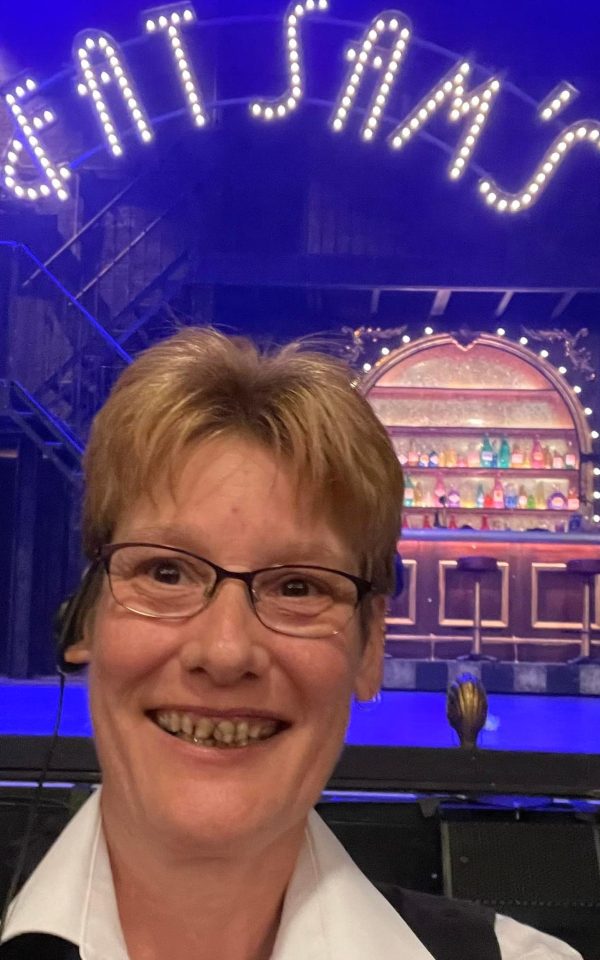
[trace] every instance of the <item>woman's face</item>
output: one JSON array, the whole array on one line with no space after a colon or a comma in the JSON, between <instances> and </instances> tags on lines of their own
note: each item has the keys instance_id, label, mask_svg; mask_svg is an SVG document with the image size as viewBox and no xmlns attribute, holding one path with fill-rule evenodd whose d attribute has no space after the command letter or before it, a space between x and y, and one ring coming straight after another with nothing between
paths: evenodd
<instances>
[{"instance_id":1,"label":"woman's face","mask_svg":"<svg viewBox=\"0 0 600 960\"><path fill-rule=\"evenodd\" d=\"M326 639L296 638L274 633L255 618L244 583L229 579L221 584L207 609L185 620L150 619L127 611L113 600L106 581L84 642L70 651L71 660L90 660L90 698L98 751L103 771L105 816L116 815L124 824L187 849L238 849L241 843L263 845L299 828L331 773L343 743L352 693L365 700L379 688L383 637L383 601L375 600L366 639L357 612L340 634ZM188 549L232 571L244 571L284 563L317 564L359 575L357 562L338 532L297 496L288 470L260 446L233 438L200 442L183 461L174 484L158 486L152 499L143 496L118 523L114 541L148 541ZM172 735L157 724L157 715L171 712L197 719L226 713L261 724L261 719L277 718L284 726L276 735L235 748L200 746Z\"/></svg>"}]
</instances>

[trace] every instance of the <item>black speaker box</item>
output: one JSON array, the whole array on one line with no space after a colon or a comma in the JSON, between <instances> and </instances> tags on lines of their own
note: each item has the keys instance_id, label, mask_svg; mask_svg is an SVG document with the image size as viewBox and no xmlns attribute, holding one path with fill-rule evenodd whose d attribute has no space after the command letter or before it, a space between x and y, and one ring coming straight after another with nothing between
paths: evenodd
<instances>
[{"instance_id":1,"label":"black speaker box","mask_svg":"<svg viewBox=\"0 0 600 960\"><path fill-rule=\"evenodd\" d=\"M478 819L441 822L441 834L445 893L449 896L475 901L550 933L580 950L586 960L600 960L600 838L598 824L580 821L563 815L558 819L548 817L537 821L482 817Z\"/></svg>"}]
</instances>

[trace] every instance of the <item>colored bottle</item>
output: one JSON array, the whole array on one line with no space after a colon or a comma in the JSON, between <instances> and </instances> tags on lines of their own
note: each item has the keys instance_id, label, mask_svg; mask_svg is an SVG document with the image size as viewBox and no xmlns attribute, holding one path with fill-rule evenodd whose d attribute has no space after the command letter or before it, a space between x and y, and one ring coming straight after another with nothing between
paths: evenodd
<instances>
[{"instance_id":1,"label":"colored bottle","mask_svg":"<svg viewBox=\"0 0 600 960\"><path fill-rule=\"evenodd\" d=\"M527 501L528 499L526 489L524 485L522 485L519 487L517 503L519 509L527 509Z\"/></svg>"},{"instance_id":2,"label":"colored bottle","mask_svg":"<svg viewBox=\"0 0 600 960\"><path fill-rule=\"evenodd\" d=\"M458 491L454 485L451 485L448 494L447 500L449 508L458 509L461 505L461 500L460 495Z\"/></svg>"},{"instance_id":3,"label":"colored bottle","mask_svg":"<svg viewBox=\"0 0 600 960\"><path fill-rule=\"evenodd\" d=\"M412 507L414 504L414 485L411 477L407 475L405 478L404 495L404 507Z\"/></svg>"},{"instance_id":4,"label":"colored bottle","mask_svg":"<svg viewBox=\"0 0 600 960\"><path fill-rule=\"evenodd\" d=\"M457 467L462 468L467 467L467 453L466 448L463 447L458 451L457 456Z\"/></svg>"},{"instance_id":5,"label":"colored bottle","mask_svg":"<svg viewBox=\"0 0 600 960\"><path fill-rule=\"evenodd\" d=\"M564 510L567 505L567 499L563 493L557 488L555 488L548 498L547 503L548 509L557 510Z\"/></svg>"},{"instance_id":6,"label":"colored bottle","mask_svg":"<svg viewBox=\"0 0 600 960\"><path fill-rule=\"evenodd\" d=\"M505 506L505 498L503 486L499 476L497 476L492 492L493 507L496 509L503 509Z\"/></svg>"},{"instance_id":7,"label":"colored bottle","mask_svg":"<svg viewBox=\"0 0 600 960\"><path fill-rule=\"evenodd\" d=\"M439 452L439 459L438 463L439 467L443 467L442 468L446 466L446 453L445 448L441 448Z\"/></svg>"},{"instance_id":8,"label":"colored bottle","mask_svg":"<svg viewBox=\"0 0 600 960\"><path fill-rule=\"evenodd\" d=\"M520 468L524 466L524 455L519 443L515 442L512 449L511 458L511 466L516 468Z\"/></svg>"},{"instance_id":9,"label":"colored bottle","mask_svg":"<svg viewBox=\"0 0 600 960\"><path fill-rule=\"evenodd\" d=\"M514 509L517 507L518 501L517 489L514 483L509 482L506 487L504 501L505 499L505 507L508 509Z\"/></svg>"},{"instance_id":10,"label":"colored bottle","mask_svg":"<svg viewBox=\"0 0 600 960\"><path fill-rule=\"evenodd\" d=\"M544 469L552 469L553 465L553 453L548 446L543 447L544 463Z\"/></svg>"},{"instance_id":11,"label":"colored bottle","mask_svg":"<svg viewBox=\"0 0 600 960\"><path fill-rule=\"evenodd\" d=\"M505 435L503 436L500 445L498 459L498 466L502 469L507 469L511 467L511 452L509 443Z\"/></svg>"},{"instance_id":12,"label":"colored bottle","mask_svg":"<svg viewBox=\"0 0 600 960\"><path fill-rule=\"evenodd\" d=\"M418 466L419 458L419 454L416 448L415 441L411 439L409 446L407 458L407 462L410 467Z\"/></svg>"},{"instance_id":13,"label":"colored bottle","mask_svg":"<svg viewBox=\"0 0 600 960\"><path fill-rule=\"evenodd\" d=\"M534 510L537 508L535 496L534 496L533 492L529 492L527 499L527 510Z\"/></svg>"},{"instance_id":14,"label":"colored bottle","mask_svg":"<svg viewBox=\"0 0 600 960\"><path fill-rule=\"evenodd\" d=\"M476 507L480 509L484 507L485 495L483 485L479 483L476 491L475 500Z\"/></svg>"},{"instance_id":15,"label":"colored bottle","mask_svg":"<svg viewBox=\"0 0 600 960\"><path fill-rule=\"evenodd\" d=\"M470 468L476 468L480 466L480 455L478 451L473 444L469 444L467 451L467 466Z\"/></svg>"},{"instance_id":16,"label":"colored bottle","mask_svg":"<svg viewBox=\"0 0 600 960\"><path fill-rule=\"evenodd\" d=\"M544 468L544 452L539 437L536 436L533 443L531 453L531 464L533 468Z\"/></svg>"},{"instance_id":17,"label":"colored bottle","mask_svg":"<svg viewBox=\"0 0 600 960\"><path fill-rule=\"evenodd\" d=\"M488 519L486 515L483 515L481 521L481 530L489 530L490 528Z\"/></svg>"},{"instance_id":18,"label":"colored bottle","mask_svg":"<svg viewBox=\"0 0 600 960\"><path fill-rule=\"evenodd\" d=\"M494 503L493 499L493 495L491 489L485 493L484 498L484 503L483 505L485 509L489 509L493 508Z\"/></svg>"},{"instance_id":19,"label":"colored bottle","mask_svg":"<svg viewBox=\"0 0 600 960\"><path fill-rule=\"evenodd\" d=\"M424 450L419 453L418 466L422 468L427 468L429 465L429 454Z\"/></svg>"},{"instance_id":20,"label":"colored bottle","mask_svg":"<svg viewBox=\"0 0 600 960\"><path fill-rule=\"evenodd\" d=\"M442 475L440 474L437 479L436 484L434 488L434 502L436 506L445 506L441 502L441 498L446 496L446 489L444 481Z\"/></svg>"},{"instance_id":21,"label":"colored bottle","mask_svg":"<svg viewBox=\"0 0 600 960\"><path fill-rule=\"evenodd\" d=\"M423 521L423 528L427 529L431 528L431 522L428 514L425 514Z\"/></svg>"},{"instance_id":22,"label":"colored bottle","mask_svg":"<svg viewBox=\"0 0 600 960\"><path fill-rule=\"evenodd\" d=\"M527 469L531 468L532 464L532 459L531 450L528 448L526 448L523 455L523 468Z\"/></svg>"},{"instance_id":23,"label":"colored bottle","mask_svg":"<svg viewBox=\"0 0 600 960\"><path fill-rule=\"evenodd\" d=\"M408 460L406 445L403 442L398 449L397 454L400 465L403 467L407 464Z\"/></svg>"},{"instance_id":24,"label":"colored bottle","mask_svg":"<svg viewBox=\"0 0 600 960\"><path fill-rule=\"evenodd\" d=\"M577 465L577 458L575 450L572 441L569 440L567 444L567 448L565 456L565 464L566 468L571 469L576 469Z\"/></svg>"},{"instance_id":25,"label":"colored bottle","mask_svg":"<svg viewBox=\"0 0 600 960\"><path fill-rule=\"evenodd\" d=\"M491 467L495 470L498 466L499 458L499 454L498 441L493 439L492 444L492 458Z\"/></svg>"},{"instance_id":26,"label":"colored bottle","mask_svg":"<svg viewBox=\"0 0 600 960\"><path fill-rule=\"evenodd\" d=\"M449 525L449 529L455 529L457 528L457 524L456 519L454 515L450 515Z\"/></svg>"},{"instance_id":27,"label":"colored bottle","mask_svg":"<svg viewBox=\"0 0 600 960\"><path fill-rule=\"evenodd\" d=\"M565 465L565 461L563 456L561 452L555 449L552 452L552 468L558 470L564 469Z\"/></svg>"},{"instance_id":28,"label":"colored bottle","mask_svg":"<svg viewBox=\"0 0 600 960\"><path fill-rule=\"evenodd\" d=\"M570 486L568 491L567 502L567 508L570 510L578 510L580 505L580 501L576 486Z\"/></svg>"},{"instance_id":29,"label":"colored bottle","mask_svg":"<svg viewBox=\"0 0 600 960\"><path fill-rule=\"evenodd\" d=\"M477 504L475 504L473 484L467 483L463 489L462 506L466 508L472 508Z\"/></svg>"},{"instance_id":30,"label":"colored bottle","mask_svg":"<svg viewBox=\"0 0 600 960\"><path fill-rule=\"evenodd\" d=\"M494 451L488 434L484 434L484 435L480 450L480 466L484 468L492 468L493 455Z\"/></svg>"},{"instance_id":31,"label":"colored bottle","mask_svg":"<svg viewBox=\"0 0 600 960\"><path fill-rule=\"evenodd\" d=\"M432 449L429 454L428 463L429 468L437 468L439 465L439 457L438 452Z\"/></svg>"},{"instance_id":32,"label":"colored bottle","mask_svg":"<svg viewBox=\"0 0 600 960\"><path fill-rule=\"evenodd\" d=\"M421 506L423 503L423 490L422 485L418 480L414 486L414 493L413 498L415 506Z\"/></svg>"},{"instance_id":33,"label":"colored bottle","mask_svg":"<svg viewBox=\"0 0 600 960\"><path fill-rule=\"evenodd\" d=\"M457 452L455 448L451 446L448 449L446 453L446 467L453 468L457 466Z\"/></svg>"}]
</instances>

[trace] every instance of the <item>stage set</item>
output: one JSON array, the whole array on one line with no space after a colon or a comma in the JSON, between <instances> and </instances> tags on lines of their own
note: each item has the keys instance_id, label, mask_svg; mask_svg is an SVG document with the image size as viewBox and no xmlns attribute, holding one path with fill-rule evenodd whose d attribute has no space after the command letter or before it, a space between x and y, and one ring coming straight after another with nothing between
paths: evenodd
<instances>
[{"instance_id":1,"label":"stage set","mask_svg":"<svg viewBox=\"0 0 600 960\"><path fill-rule=\"evenodd\" d=\"M80 517L81 460L91 420L117 376L139 351L187 324L209 324L268 343L308 336L355 366L358 385L389 432L405 475L404 524L398 535L404 590L389 605L382 701L353 711L344 751L321 802L321 811L371 879L483 902L565 939L590 960L600 960L600 287L600 95L591 5L566 22L560 5L550 3L543 19L515 2L474 12L471 3L413 3L383 12L373 0L227 0L147 9L140 3L62 10L28 0L2 15L0 143L0 685L0 883L5 890L54 724L58 694L52 636L53 614L81 577ZM83 679L68 680L62 721L29 860L35 862L99 778Z\"/></svg>"}]
</instances>

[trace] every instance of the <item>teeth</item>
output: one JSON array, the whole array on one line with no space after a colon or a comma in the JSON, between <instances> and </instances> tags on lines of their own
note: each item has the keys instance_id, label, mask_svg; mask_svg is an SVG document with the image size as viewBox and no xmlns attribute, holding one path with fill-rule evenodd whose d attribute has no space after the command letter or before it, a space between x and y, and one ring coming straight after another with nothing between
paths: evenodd
<instances>
[{"instance_id":1,"label":"teeth","mask_svg":"<svg viewBox=\"0 0 600 960\"><path fill-rule=\"evenodd\" d=\"M176 711L159 711L156 716L156 721L160 727L188 742L199 743L205 746L227 747L233 745L239 747L247 746L249 742L255 742L269 738L277 731L278 723L273 720L226 718L194 717L188 713L180 713Z\"/></svg>"},{"instance_id":2,"label":"teeth","mask_svg":"<svg viewBox=\"0 0 600 960\"><path fill-rule=\"evenodd\" d=\"M194 725L191 717L187 714L183 714L181 718L181 730L188 736L192 735L194 729Z\"/></svg>"},{"instance_id":3,"label":"teeth","mask_svg":"<svg viewBox=\"0 0 600 960\"><path fill-rule=\"evenodd\" d=\"M196 722L194 730L194 739L200 740L201 739L207 739L212 736L215 724L208 718L202 718Z\"/></svg>"},{"instance_id":4,"label":"teeth","mask_svg":"<svg viewBox=\"0 0 600 960\"><path fill-rule=\"evenodd\" d=\"M240 721L237 727L235 735L236 743L239 745L247 745L248 741L248 734L249 726L246 721Z\"/></svg>"}]
</instances>

